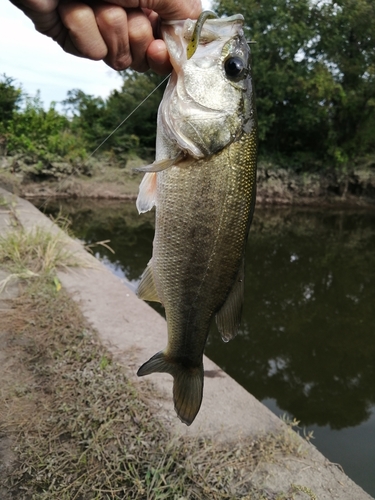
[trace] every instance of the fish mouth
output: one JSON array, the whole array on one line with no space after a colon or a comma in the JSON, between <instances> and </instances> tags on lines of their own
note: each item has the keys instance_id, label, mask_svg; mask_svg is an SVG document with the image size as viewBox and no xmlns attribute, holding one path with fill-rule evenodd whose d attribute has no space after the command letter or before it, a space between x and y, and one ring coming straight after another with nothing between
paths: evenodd
<instances>
[{"instance_id":1,"label":"fish mouth","mask_svg":"<svg viewBox=\"0 0 375 500\"><path fill-rule=\"evenodd\" d=\"M225 60L232 54L236 55L240 47L240 56L243 56L242 46L244 42L243 31L244 18L240 13L228 18L212 18L213 13L205 11L197 20L164 21L162 33L169 53L173 71L160 107L160 119L164 127L165 134L171 142L196 159L201 159L216 153L236 140L243 131L242 120L239 111L246 86L227 78L224 67ZM215 91L207 90L214 86ZM243 58L247 65L247 57Z\"/></svg>"},{"instance_id":2,"label":"fish mouth","mask_svg":"<svg viewBox=\"0 0 375 500\"><path fill-rule=\"evenodd\" d=\"M184 62L187 60L186 49L192 39L196 24L198 20L187 19L185 20L166 20L161 22L161 30L162 36L167 46L173 68L177 73ZM199 31L199 46L202 48L217 40L229 37L235 33L241 31L237 25L244 26L244 17L240 14L236 14L229 17L223 18L209 18L205 20ZM177 43L170 34L172 30L180 39L180 44Z\"/></svg>"}]
</instances>

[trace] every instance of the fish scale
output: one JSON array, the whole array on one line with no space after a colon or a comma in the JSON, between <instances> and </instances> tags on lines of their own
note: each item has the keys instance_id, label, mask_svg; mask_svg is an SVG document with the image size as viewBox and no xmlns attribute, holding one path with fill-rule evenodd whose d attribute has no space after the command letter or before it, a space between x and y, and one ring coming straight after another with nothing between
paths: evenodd
<instances>
[{"instance_id":1,"label":"fish scale","mask_svg":"<svg viewBox=\"0 0 375 500\"><path fill-rule=\"evenodd\" d=\"M249 215L255 188L255 164L249 167L249 159L256 149L255 132L213 157L209 162L200 161L186 169L175 168L158 174L158 186L161 194L157 205L162 208L156 212L156 229L154 243L153 265L155 273L158 277L158 289L163 290L160 298L165 308L169 334L174 340L174 350L181 349L183 344L189 343L192 323L204 333L195 335L201 341L194 343L194 356L200 361L206 340L207 330L213 314L221 307L234 283L244 252L249 223ZM198 310L192 313L192 305L202 298L204 302ZM210 197L196 196L206 190L209 185ZM189 227L194 228L195 237L189 238L187 232ZM186 324L186 313L191 313L190 322Z\"/></svg>"}]
</instances>

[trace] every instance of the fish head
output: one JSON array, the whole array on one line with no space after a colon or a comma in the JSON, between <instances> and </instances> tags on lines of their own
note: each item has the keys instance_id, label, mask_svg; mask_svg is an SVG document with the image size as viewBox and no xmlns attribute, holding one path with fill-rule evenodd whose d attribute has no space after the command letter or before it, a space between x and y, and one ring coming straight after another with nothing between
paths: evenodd
<instances>
[{"instance_id":1,"label":"fish head","mask_svg":"<svg viewBox=\"0 0 375 500\"><path fill-rule=\"evenodd\" d=\"M203 158L218 152L241 137L243 133L250 133L255 124L255 111L250 62L250 50L243 31L244 19L240 14L228 18L207 19L201 28L198 45L193 55L189 58L187 52L187 48L193 36L195 21L190 20L165 22L162 26L162 33L174 68L159 109L158 120L158 127L162 132L164 139L195 158Z\"/></svg>"}]
</instances>

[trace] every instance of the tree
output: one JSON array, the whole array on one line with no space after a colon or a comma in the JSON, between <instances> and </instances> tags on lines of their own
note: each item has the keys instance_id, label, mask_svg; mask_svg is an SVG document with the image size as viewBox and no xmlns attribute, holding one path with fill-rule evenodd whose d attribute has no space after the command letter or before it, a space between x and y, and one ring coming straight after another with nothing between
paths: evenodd
<instances>
[{"instance_id":1,"label":"tree","mask_svg":"<svg viewBox=\"0 0 375 500\"><path fill-rule=\"evenodd\" d=\"M107 139L101 148L105 150L113 150L118 154L124 153L126 157L134 152L143 157L154 151L156 134L156 119L158 106L162 96L162 89L152 92L163 79L154 73L139 74L132 71L124 71L123 76L124 81L121 90L113 90L106 100L89 95L80 90L76 89L69 91L67 98L63 103L66 111L72 118L72 129L82 133L85 141L93 151L103 141ZM145 103L141 104L148 95L150 96ZM122 123L113 135L112 132ZM125 120L129 115L129 119Z\"/></svg>"},{"instance_id":2,"label":"tree","mask_svg":"<svg viewBox=\"0 0 375 500\"><path fill-rule=\"evenodd\" d=\"M103 127L102 123L106 108L106 103L102 98L93 96L85 93L79 89L73 89L67 92L67 98L62 103L66 113L72 118L71 125L72 131L81 136L88 149L94 149L107 135L107 130Z\"/></svg>"},{"instance_id":3,"label":"tree","mask_svg":"<svg viewBox=\"0 0 375 500\"><path fill-rule=\"evenodd\" d=\"M260 144L262 153L287 158L289 162L305 168L310 166L339 165L352 160L359 155L374 152L375 119L373 110L375 102L374 81L375 55L374 42L375 20L374 3L370 0L346 0L314 2L305 0L217 0L216 7L219 15L229 15L239 12L244 15L251 39L257 42L253 47L253 68L258 108Z\"/></svg>"},{"instance_id":4,"label":"tree","mask_svg":"<svg viewBox=\"0 0 375 500\"><path fill-rule=\"evenodd\" d=\"M319 27L320 36L310 50L310 57L322 61L332 74L334 79L340 87L341 92L333 97L331 104L331 130L330 145L332 154L344 160L352 159L366 154L375 152L375 3L371 0L338 0L334 2L319 2L314 8L315 22Z\"/></svg>"},{"instance_id":5,"label":"tree","mask_svg":"<svg viewBox=\"0 0 375 500\"><path fill-rule=\"evenodd\" d=\"M8 141L7 126L13 115L13 112L19 108L19 105L22 99L22 90L14 85L15 80L14 79L4 74L0 76L0 155L6 155L8 150Z\"/></svg>"},{"instance_id":6,"label":"tree","mask_svg":"<svg viewBox=\"0 0 375 500\"><path fill-rule=\"evenodd\" d=\"M160 87L155 92L155 88L162 82L163 78L151 72L141 74L131 71L125 71L123 74L124 81L120 91L115 90L110 95L107 101L107 107L105 117L103 120L107 129L111 131L131 114L131 115L111 138L108 144L122 150L135 147L140 154L154 153L156 138L156 123L158 106L162 98L163 92L165 85Z\"/></svg>"},{"instance_id":7,"label":"tree","mask_svg":"<svg viewBox=\"0 0 375 500\"><path fill-rule=\"evenodd\" d=\"M0 124L6 125L7 122L12 118L13 112L19 108L20 103L22 99L22 89L14 84L16 80L3 74L0 78Z\"/></svg>"},{"instance_id":8,"label":"tree","mask_svg":"<svg viewBox=\"0 0 375 500\"><path fill-rule=\"evenodd\" d=\"M8 140L8 151L11 153L20 153L27 154L32 161L37 161L48 162L52 159L61 158L72 159L84 156L86 154L79 137L70 132L70 123L67 117L59 113L52 104L46 112L43 106L38 92L35 97L24 96L24 105L20 110L13 111L12 118L8 123L6 129Z\"/></svg>"}]
</instances>

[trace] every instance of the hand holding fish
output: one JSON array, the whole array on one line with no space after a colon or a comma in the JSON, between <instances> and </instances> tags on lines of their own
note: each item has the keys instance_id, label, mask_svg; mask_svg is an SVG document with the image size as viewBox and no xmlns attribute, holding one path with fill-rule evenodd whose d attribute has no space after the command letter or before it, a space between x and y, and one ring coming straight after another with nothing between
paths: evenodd
<instances>
[{"instance_id":1,"label":"hand holding fish","mask_svg":"<svg viewBox=\"0 0 375 500\"><path fill-rule=\"evenodd\" d=\"M110 2L102 0L95 1L63 0L10 0L13 4L22 10L34 23L36 30L54 39L66 52L77 56L95 60L102 60L112 68L119 71L130 67L135 70L141 72L151 69L161 74L168 73L171 69L168 53L164 41L159 37L158 28L160 19L174 19L197 18L201 11L201 0L192 0L188 2L181 0L114 0Z\"/></svg>"}]
</instances>

